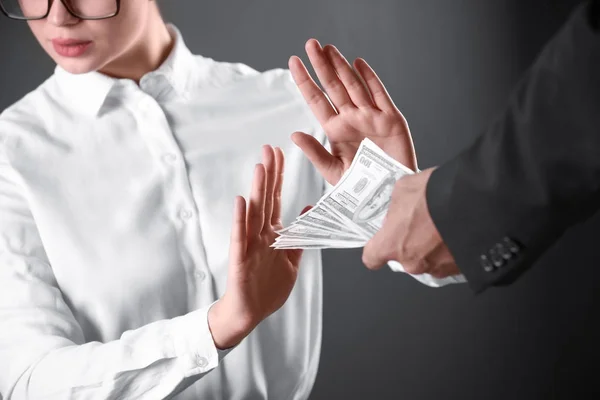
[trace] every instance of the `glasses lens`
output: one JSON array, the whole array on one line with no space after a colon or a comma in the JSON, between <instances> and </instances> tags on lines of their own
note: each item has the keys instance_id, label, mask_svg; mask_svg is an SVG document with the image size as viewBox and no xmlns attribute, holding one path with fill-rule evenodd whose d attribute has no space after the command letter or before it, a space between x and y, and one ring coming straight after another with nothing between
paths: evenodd
<instances>
[{"instance_id":1,"label":"glasses lens","mask_svg":"<svg viewBox=\"0 0 600 400\"><path fill-rule=\"evenodd\" d=\"M44 17L47 13L48 7L48 0L0 0L0 5L9 16L15 18L32 19Z\"/></svg>"},{"instance_id":2,"label":"glasses lens","mask_svg":"<svg viewBox=\"0 0 600 400\"><path fill-rule=\"evenodd\" d=\"M68 3L73 13L82 18L104 18L114 16L117 12L117 0L69 0ZM23 1L42 1L40 0L20 0Z\"/></svg>"},{"instance_id":3,"label":"glasses lens","mask_svg":"<svg viewBox=\"0 0 600 400\"><path fill-rule=\"evenodd\" d=\"M118 11L118 0L68 0L63 2L73 14L83 19L95 19L108 18L116 15ZM0 0L0 6L11 18L26 19L38 19L47 16L49 0ZM58 0L49 3L61 3Z\"/></svg>"}]
</instances>

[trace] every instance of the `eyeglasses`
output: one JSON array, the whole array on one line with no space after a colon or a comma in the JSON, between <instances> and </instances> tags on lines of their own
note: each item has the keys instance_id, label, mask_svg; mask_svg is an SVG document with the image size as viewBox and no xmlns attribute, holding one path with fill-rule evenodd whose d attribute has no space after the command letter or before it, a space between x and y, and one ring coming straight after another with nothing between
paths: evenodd
<instances>
[{"instance_id":1,"label":"eyeglasses","mask_svg":"<svg viewBox=\"0 0 600 400\"><path fill-rule=\"evenodd\" d=\"M119 13L121 0L60 0L70 14L78 19L89 20L97 20L106 19L114 17ZM8 17L12 19L21 20L38 20L46 18L49 15L53 0L0 0L0 11Z\"/></svg>"}]
</instances>

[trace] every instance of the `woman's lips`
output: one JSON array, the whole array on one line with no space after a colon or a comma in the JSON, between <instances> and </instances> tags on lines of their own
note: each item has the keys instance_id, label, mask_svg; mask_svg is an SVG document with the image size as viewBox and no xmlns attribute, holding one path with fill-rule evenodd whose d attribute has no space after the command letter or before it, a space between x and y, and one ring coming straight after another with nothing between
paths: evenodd
<instances>
[{"instance_id":1,"label":"woman's lips","mask_svg":"<svg viewBox=\"0 0 600 400\"><path fill-rule=\"evenodd\" d=\"M60 56L67 57L77 57L83 55L92 43L91 41L85 41L73 39L53 39L52 43L55 50Z\"/></svg>"}]
</instances>

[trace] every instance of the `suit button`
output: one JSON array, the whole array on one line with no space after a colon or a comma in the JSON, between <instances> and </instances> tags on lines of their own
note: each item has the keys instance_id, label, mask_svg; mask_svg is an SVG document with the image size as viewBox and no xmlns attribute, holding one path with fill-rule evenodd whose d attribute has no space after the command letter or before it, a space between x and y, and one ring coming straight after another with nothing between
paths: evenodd
<instances>
[{"instance_id":1,"label":"suit button","mask_svg":"<svg viewBox=\"0 0 600 400\"><path fill-rule=\"evenodd\" d=\"M500 267L504 265L504 258L500 255L496 249L497 248L492 248L489 252L490 260L495 267Z\"/></svg>"},{"instance_id":2,"label":"suit button","mask_svg":"<svg viewBox=\"0 0 600 400\"><path fill-rule=\"evenodd\" d=\"M503 240L504 244L505 244L509 251L515 254L519 252L520 250L519 246L511 239L508 237L504 237Z\"/></svg>"},{"instance_id":3,"label":"suit button","mask_svg":"<svg viewBox=\"0 0 600 400\"><path fill-rule=\"evenodd\" d=\"M497 253L505 260L508 260L512 258L513 254L514 253L510 252L508 248L501 243L497 243L494 248Z\"/></svg>"},{"instance_id":4,"label":"suit button","mask_svg":"<svg viewBox=\"0 0 600 400\"><path fill-rule=\"evenodd\" d=\"M480 263L485 272L492 272L494 269L494 267L486 255L481 255L480 258Z\"/></svg>"}]
</instances>

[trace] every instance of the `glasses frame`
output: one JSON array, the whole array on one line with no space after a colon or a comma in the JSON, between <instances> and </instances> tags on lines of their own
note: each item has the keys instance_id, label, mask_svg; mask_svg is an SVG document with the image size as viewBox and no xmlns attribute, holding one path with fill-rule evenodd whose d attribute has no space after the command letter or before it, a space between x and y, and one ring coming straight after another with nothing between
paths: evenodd
<instances>
[{"instance_id":1,"label":"glasses frame","mask_svg":"<svg viewBox=\"0 0 600 400\"><path fill-rule=\"evenodd\" d=\"M81 20L100 20L113 18L119 14L121 6L121 0L114 0L116 3L116 7L117 7L115 12L106 16L96 17L83 17L79 15L72 9L70 4L68 4L67 0L59 0L63 5L70 15ZM0 10L4 15L10 19L17 20L25 21L40 20L47 18L51 10L52 4L54 0L48 0L48 5L46 14L42 16L38 17L19 17L11 15L8 12L4 7L0 0Z\"/></svg>"}]
</instances>

